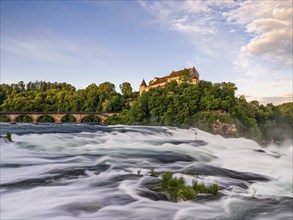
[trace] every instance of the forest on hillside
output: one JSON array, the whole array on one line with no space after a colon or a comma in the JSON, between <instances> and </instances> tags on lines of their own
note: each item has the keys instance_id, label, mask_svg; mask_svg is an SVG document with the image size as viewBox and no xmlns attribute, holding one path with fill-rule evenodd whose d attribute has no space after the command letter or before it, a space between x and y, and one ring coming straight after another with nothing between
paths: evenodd
<instances>
[{"instance_id":1,"label":"forest on hillside","mask_svg":"<svg viewBox=\"0 0 293 220\"><path fill-rule=\"evenodd\" d=\"M94 83L88 86L84 89L77 90L74 86L66 83L55 83L40 81L25 83L22 81L17 84L0 84L0 110L3 112L65 112L118 112L124 110L127 96L127 90L123 96L115 91L115 85L109 82L102 83L98 86ZM122 83L122 89L127 88L127 83Z\"/></svg>"},{"instance_id":2,"label":"forest on hillside","mask_svg":"<svg viewBox=\"0 0 293 220\"><path fill-rule=\"evenodd\" d=\"M248 102L244 96L236 97L234 92L238 89L233 82L212 83L204 80L195 85L186 83L178 84L174 81L170 82L163 88L153 88L139 96L132 92L132 87L127 81L120 85L121 94L115 90L115 85L109 82L105 82L98 85L93 83L84 89L77 90L74 86L66 83L54 83L41 81L31 82L26 84L22 81L17 84L0 84L0 112L120 112L122 113L107 120L107 124L114 124L143 125L197 127L206 131L222 135L226 137L239 137L241 136L253 139L260 142L265 141L282 141L292 137L293 113L293 103L287 103L277 106L272 104L262 105L256 101ZM0 121L8 121L3 116ZM22 118L23 122L28 119ZM68 121L72 120L68 117Z\"/></svg>"}]
</instances>

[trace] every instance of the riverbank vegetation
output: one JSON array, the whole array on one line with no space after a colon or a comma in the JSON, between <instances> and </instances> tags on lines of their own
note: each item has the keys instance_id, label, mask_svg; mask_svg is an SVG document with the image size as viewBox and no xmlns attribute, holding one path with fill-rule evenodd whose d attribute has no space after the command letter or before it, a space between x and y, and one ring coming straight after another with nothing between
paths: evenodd
<instances>
[{"instance_id":1,"label":"riverbank vegetation","mask_svg":"<svg viewBox=\"0 0 293 220\"><path fill-rule=\"evenodd\" d=\"M260 142L281 141L292 137L293 113L293 102L275 106L273 104L261 105L256 101L248 102L244 96L236 97L235 92L237 88L234 83L227 82L219 83L213 83L202 80L196 85L184 83L178 85L175 81L170 82L163 88L151 88L148 92L144 92L141 96L137 96L137 93L132 93L132 88L130 84L125 82L120 85L121 93L116 92L114 84L107 82L97 85L93 83L84 89L77 90L74 86L66 83L53 83L41 81L31 82L26 84L22 81L17 84L0 84L0 111L5 112L120 112L122 113L107 120L106 123L111 124L146 125L153 125L195 127L212 133L219 134L226 137L238 137L243 136ZM31 120L28 116L24 116L17 120L23 122ZM63 122L70 122L74 120L71 116L63 119ZM53 120L47 117L42 117L39 122ZM88 120L100 121L96 118L89 118ZM1 121L9 121L2 116Z\"/></svg>"}]
</instances>

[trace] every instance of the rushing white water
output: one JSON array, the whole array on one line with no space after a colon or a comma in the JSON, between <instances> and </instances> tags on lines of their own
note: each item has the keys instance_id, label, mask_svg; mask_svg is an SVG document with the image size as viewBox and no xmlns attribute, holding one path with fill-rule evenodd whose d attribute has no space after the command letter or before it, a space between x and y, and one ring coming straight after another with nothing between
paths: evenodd
<instances>
[{"instance_id":1,"label":"rushing white water","mask_svg":"<svg viewBox=\"0 0 293 220\"><path fill-rule=\"evenodd\" d=\"M195 138L195 129L183 129L168 127L111 126L65 125L13 125L1 124L1 133L8 131L13 133L13 143L7 143L1 139L1 219L141 219L173 219L177 220L198 219L293 219L292 209L293 201L292 145L261 147L253 141L241 138L235 139L227 139L198 130ZM149 176L148 171L154 167L158 173L169 171L178 176L183 176L189 184L195 179L208 185L215 183L219 184L220 190L217 196L198 195L193 201L170 202L164 193L152 191L150 185L157 181L154 177ZM137 170L141 170L141 175L137 175Z\"/></svg>"}]
</instances>

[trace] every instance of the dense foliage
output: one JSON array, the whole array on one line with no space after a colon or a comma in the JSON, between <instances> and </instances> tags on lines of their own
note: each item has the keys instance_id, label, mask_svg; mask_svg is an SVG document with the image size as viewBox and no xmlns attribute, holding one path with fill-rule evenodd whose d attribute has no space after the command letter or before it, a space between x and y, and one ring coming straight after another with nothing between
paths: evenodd
<instances>
[{"instance_id":1,"label":"dense foliage","mask_svg":"<svg viewBox=\"0 0 293 220\"><path fill-rule=\"evenodd\" d=\"M219 83L213 83L201 80L197 85L185 83L179 85L174 81L170 82L163 88L153 88L136 98L136 93L132 93L132 86L127 82L122 83L120 87L122 94L116 92L114 84L107 82L102 83L98 86L93 83L86 88L77 90L72 85L65 83L53 83L41 81L31 82L26 84L22 81L17 84L0 84L0 111L5 112L123 112L119 115L111 118L106 123L111 124L163 125L182 126L194 126L207 131L227 136L243 136L259 141L281 141L292 137L293 113L293 103L287 103L279 106L275 106L271 104L264 105L260 105L257 101L247 102L244 96L236 97L235 92L237 89L234 83L227 82ZM25 121L32 120L26 116L18 120ZM73 121L74 119L68 116L62 121ZM98 121L98 118L88 118L89 121ZM45 117L39 120L47 121L51 119Z\"/></svg>"},{"instance_id":2,"label":"dense foliage","mask_svg":"<svg viewBox=\"0 0 293 220\"><path fill-rule=\"evenodd\" d=\"M280 106L274 106L271 104L265 105L260 105L257 101L247 102L244 96L236 97L235 95L236 87L234 83L213 83L205 81L201 81L195 85L184 83L179 85L174 81L163 88L153 88L143 94L135 100L131 109L125 111L121 114L108 120L108 123L115 124L162 125L185 126L195 126L207 131L227 136L244 136L259 141L282 141L288 138L292 138L293 113L293 103Z\"/></svg>"},{"instance_id":3,"label":"dense foliage","mask_svg":"<svg viewBox=\"0 0 293 220\"><path fill-rule=\"evenodd\" d=\"M0 87L0 107L2 112L81 112L118 112L123 110L126 102L124 96L116 92L114 84L107 82L103 83L98 86L94 83L88 86L87 88L78 90L70 84L64 83L53 83L41 81L31 82L25 85L22 81L17 84L10 84L12 85L2 84Z\"/></svg>"}]
</instances>

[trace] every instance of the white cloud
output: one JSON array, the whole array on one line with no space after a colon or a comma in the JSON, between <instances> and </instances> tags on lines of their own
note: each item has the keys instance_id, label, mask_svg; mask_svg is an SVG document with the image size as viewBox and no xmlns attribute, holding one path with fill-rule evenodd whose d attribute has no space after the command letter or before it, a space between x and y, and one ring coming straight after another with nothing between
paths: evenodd
<instances>
[{"instance_id":1,"label":"white cloud","mask_svg":"<svg viewBox=\"0 0 293 220\"><path fill-rule=\"evenodd\" d=\"M188 67L197 66L203 63L209 63L213 62L209 59L204 58L197 56L193 59L195 61L186 61L186 63Z\"/></svg>"},{"instance_id":2,"label":"white cloud","mask_svg":"<svg viewBox=\"0 0 293 220\"><path fill-rule=\"evenodd\" d=\"M289 83L293 84L292 83L291 78L283 78L281 79L279 78L275 80L270 84L269 84L268 88L275 88L287 86L285 85Z\"/></svg>"},{"instance_id":3,"label":"white cloud","mask_svg":"<svg viewBox=\"0 0 293 220\"><path fill-rule=\"evenodd\" d=\"M282 96L278 96L264 97L260 98L259 101L262 104L273 103L274 105L278 105L283 103L292 102L293 102L293 94L291 93L289 94L287 94Z\"/></svg>"},{"instance_id":4,"label":"white cloud","mask_svg":"<svg viewBox=\"0 0 293 220\"><path fill-rule=\"evenodd\" d=\"M201 1L161 1L163 2L156 1L152 2L142 1L139 3L158 20L160 24L167 28L171 30L192 34L196 33L205 35L206 34L213 34L216 30L212 21L213 15L213 11L205 2Z\"/></svg>"},{"instance_id":5,"label":"white cloud","mask_svg":"<svg viewBox=\"0 0 293 220\"><path fill-rule=\"evenodd\" d=\"M86 58L92 61L96 61L95 54L98 50L93 47L89 45L83 44L78 43L73 40L59 36L53 35L51 32L51 34L35 36L24 35L16 37L7 37L2 40L1 45L1 50L14 53L22 56L29 57L36 59L41 60L52 62L61 63L75 62L82 58Z\"/></svg>"},{"instance_id":6,"label":"white cloud","mask_svg":"<svg viewBox=\"0 0 293 220\"><path fill-rule=\"evenodd\" d=\"M141 5L154 16L161 25L168 29L182 33L186 35L199 47L208 50L208 47L215 49L224 42L221 38L227 37L222 29L225 26L232 26L230 33L234 33L237 29L242 28L246 33L246 40L241 47L233 49L238 49L240 53L248 59L252 59L256 56L275 64L288 66L292 64L292 0L272 1L236 1L232 0L218 1L207 1L199 0L197 1L171 1L161 2L157 1L151 2L140 1Z\"/></svg>"},{"instance_id":7,"label":"white cloud","mask_svg":"<svg viewBox=\"0 0 293 220\"><path fill-rule=\"evenodd\" d=\"M248 102L256 100L261 104L265 105L269 103L271 103L275 105L279 105L284 103L293 102L293 93L289 93L284 95L278 96L271 96L257 97L249 95L245 95L245 97ZM240 96L239 94L238 96Z\"/></svg>"},{"instance_id":8,"label":"white cloud","mask_svg":"<svg viewBox=\"0 0 293 220\"><path fill-rule=\"evenodd\" d=\"M247 44L242 46L241 51L243 54L249 58L253 58L253 56L261 57L266 60L278 65L285 65L289 66L292 65L292 0L284 1L247 1L240 3L238 8L223 13L223 16L227 18L228 21L244 27L247 33L251 34L252 37Z\"/></svg>"},{"instance_id":9,"label":"white cloud","mask_svg":"<svg viewBox=\"0 0 293 220\"><path fill-rule=\"evenodd\" d=\"M39 40L31 39L20 39L10 38L3 43L2 50L7 51L15 53L19 55L25 56L32 57L36 59L40 59L48 61L58 62L71 61L73 60L73 58L65 53L65 51L62 51L61 48L56 48L56 45L52 46L52 44L46 40L42 40L38 39Z\"/></svg>"},{"instance_id":10,"label":"white cloud","mask_svg":"<svg viewBox=\"0 0 293 220\"><path fill-rule=\"evenodd\" d=\"M194 1L182 1L141 1L140 4L146 10L155 18L155 24L159 24L163 28L183 34L193 43L195 47L208 57L219 56L218 51L221 51L227 55L234 53L234 46L239 42L227 40L228 38L236 36L229 36L230 32L222 28L226 18L222 15L221 10L230 10L238 5L233 0L217 1L206 1L202 0Z\"/></svg>"},{"instance_id":11,"label":"white cloud","mask_svg":"<svg viewBox=\"0 0 293 220\"><path fill-rule=\"evenodd\" d=\"M250 96L249 100L259 100L257 101L266 100L262 98L264 97L279 97L281 102L285 98L280 98L286 96L287 98L289 97L285 95L291 93L292 95L292 78L290 77L279 77L280 73L277 71L270 75L265 76L257 76L259 77L251 76L243 76L235 81L238 88L237 94L240 95ZM277 98L275 98L275 103L277 100Z\"/></svg>"}]
</instances>

